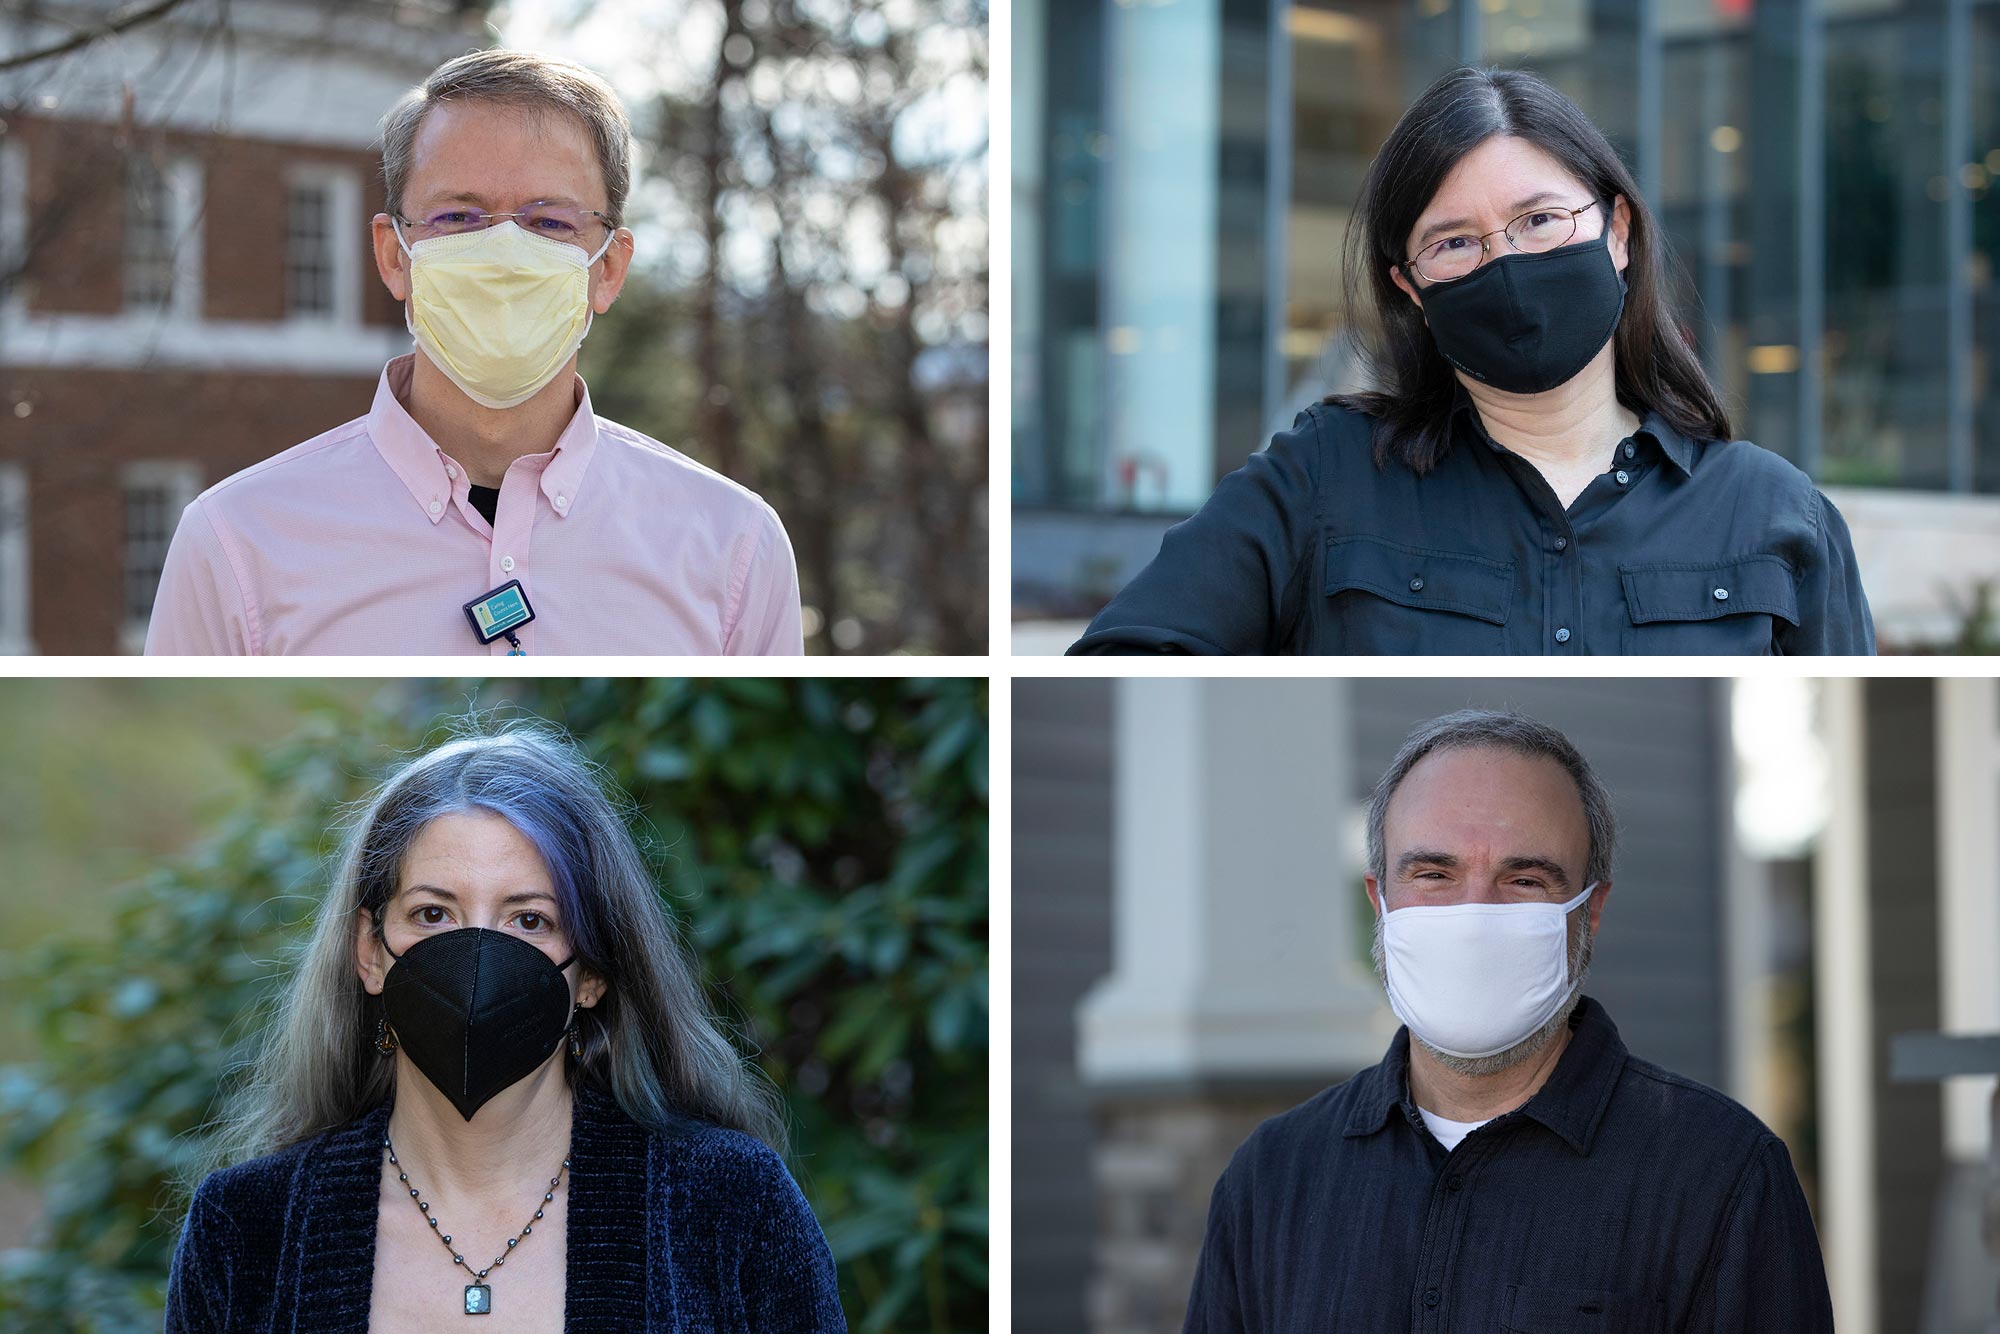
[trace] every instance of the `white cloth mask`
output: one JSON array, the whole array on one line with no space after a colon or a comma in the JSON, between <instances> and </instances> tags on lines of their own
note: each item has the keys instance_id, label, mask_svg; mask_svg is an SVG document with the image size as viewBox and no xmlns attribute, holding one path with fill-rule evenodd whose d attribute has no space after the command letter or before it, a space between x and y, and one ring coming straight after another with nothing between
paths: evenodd
<instances>
[{"instance_id":1,"label":"white cloth mask","mask_svg":"<svg viewBox=\"0 0 2000 1334\"><path fill-rule=\"evenodd\" d=\"M419 348L466 396L490 408L507 409L525 402L550 382L580 346L590 327L589 267L607 252L615 231L591 256L568 242L532 235L510 220L478 231L436 236L409 247L397 228L397 240L410 259L411 291L406 306L406 323Z\"/></svg>"},{"instance_id":2,"label":"white cloth mask","mask_svg":"<svg viewBox=\"0 0 2000 1334\"><path fill-rule=\"evenodd\" d=\"M1570 996L1566 915L1591 896L1595 881L1567 903L1415 905L1390 912L1383 918L1383 946L1388 995L1394 1013L1428 1046L1449 1056L1477 1059L1502 1053L1530 1036L1551 1019Z\"/></svg>"}]
</instances>

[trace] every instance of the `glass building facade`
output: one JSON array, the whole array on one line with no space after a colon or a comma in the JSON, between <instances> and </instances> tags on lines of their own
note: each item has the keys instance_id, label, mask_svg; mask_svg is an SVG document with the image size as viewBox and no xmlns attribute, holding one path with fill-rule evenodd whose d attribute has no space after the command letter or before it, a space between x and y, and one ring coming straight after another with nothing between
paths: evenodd
<instances>
[{"instance_id":1,"label":"glass building facade","mask_svg":"<svg viewBox=\"0 0 2000 1334\"><path fill-rule=\"evenodd\" d=\"M1345 231L1369 161L1405 107L1439 74L1459 63L1531 68L1572 96L1617 146L1666 229L1678 309L1744 435L1794 461L1829 489L2000 494L2000 422L1993 368L2000 345L2000 0L1100 0L1072 5L1023 0L1014 9L1014 489L1017 611L1023 616L1086 616L1156 549L1159 534L1314 398L1357 385L1339 263Z\"/></svg>"}]
</instances>

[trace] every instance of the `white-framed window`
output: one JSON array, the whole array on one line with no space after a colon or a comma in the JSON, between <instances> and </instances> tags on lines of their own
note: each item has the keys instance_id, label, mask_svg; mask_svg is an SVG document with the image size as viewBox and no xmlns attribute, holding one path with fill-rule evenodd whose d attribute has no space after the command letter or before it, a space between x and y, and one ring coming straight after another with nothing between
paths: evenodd
<instances>
[{"instance_id":1,"label":"white-framed window","mask_svg":"<svg viewBox=\"0 0 2000 1334\"><path fill-rule=\"evenodd\" d=\"M122 475L124 507L122 596L123 604L123 646L128 653L142 651L168 548L182 513L199 492L200 476L196 463L176 461L146 461L127 464Z\"/></svg>"},{"instance_id":2,"label":"white-framed window","mask_svg":"<svg viewBox=\"0 0 2000 1334\"><path fill-rule=\"evenodd\" d=\"M359 321L361 237L355 232L360 213L360 182L355 172L322 164L295 164L286 174L285 308L288 319L351 324Z\"/></svg>"},{"instance_id":3,"label":"white-framed window","mask_svg":"<svg viewBox=\"0 0 2000 1334\"><path fill-rule=\"evenodd\" d=\"M201 309L201 204L202 176L200 164L185 157L161 161L144 153L134 153L127 158L125 201L124 292L127 308L167 311L175 315L198 316Z\"/></svg>"},{"instance_id":4,"label":"white-framed window","mask_svg":"<svg viewBox=\"0 0 2000 1334\"><path fill-rule=\"evenodd\" d=\"M23 468L14 464L0 464L0 654L24 654L33 652L30 624L29 537L26 476Z\"/></svg>"}]
</instances>

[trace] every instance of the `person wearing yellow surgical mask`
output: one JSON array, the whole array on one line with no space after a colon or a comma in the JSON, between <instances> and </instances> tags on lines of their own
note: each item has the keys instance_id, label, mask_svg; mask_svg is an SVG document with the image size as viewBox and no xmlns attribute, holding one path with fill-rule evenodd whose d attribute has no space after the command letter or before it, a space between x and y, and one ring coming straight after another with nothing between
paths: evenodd
<instances>
[{"instance_id":1,"label":"person wearing yellow surgical mask","mask_svg":"<svg viewBox=\"0 0 2000 1334\"><path fill-rule=\"evenodd\" d=\"M208 488L184 512L168 555L145 646L149 653L801 654L803 649L797 573L780 518L754 493L657 441L595 414L576 362L593 323L617 301L635 254L622 214L631 186L632 141L627 118L611 88L582 66L528 52L491 49L450 60L392 109L382 127L386 207L371 222L376 269L390 295L403 304L414 350L387 363L368 413Z\"/></svg>"}]
</instances>

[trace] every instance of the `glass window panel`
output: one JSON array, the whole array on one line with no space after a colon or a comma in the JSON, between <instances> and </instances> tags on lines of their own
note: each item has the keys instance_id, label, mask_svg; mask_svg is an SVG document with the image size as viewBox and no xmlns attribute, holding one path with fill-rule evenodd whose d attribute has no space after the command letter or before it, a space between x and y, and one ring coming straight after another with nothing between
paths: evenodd
<instances>
[{"instance_id":1,"label":"glass window panel","mask_svg":"<svg viewBox=\"0 0 2000 1334\"><path fill-rule=\"evenodd\" d=\"M1292 58L1291 192L1286 220L1286 305L1281 340L1286 389L1277 412L1286 427L1297 410L1326 393L1364 388L1354 352L1352 317L1345 307L1343 257L1349 224L1370 162L1408 103L1414 81L1419 89L1440 71L1410 67L1403 32L1412 8L1394 0L1364 0L1360 3L1296 5L1287 12Z\"/></svg>"},{"instance_id":2,"label":"glass window panel","mask_svg":"<svg viewBox=\"0 0 2000 1334\"><path fill-rule=\"evenodd\" d=\"M1826 202L1824 440L1823 479L1829 483L1936 488L1948 487L1946 227L1940 20L1934 13L1830 19L1826 25L1825 132Z\"/></svg>"},{"instance_id":3,"label":"glass window panel","mask_svg":"<svg viewBox=\"0 0 2000 1334\"><path fill-rule=\"evenodd\" d=\"M1194 510L1214 487L1220 106L1221 20L1218 0L1110 8L1107 38L1117 75L1107 92L1111 148L1106 167L1106 235L1115 238L1104 258L1107 425L1098 479L1099 495L1111 508Z\"/></svg>"},{"instance_id":4,"label":"glass window panel","mask_svg":"<svg viewBox=\"0 0 2000 1334\"><path fill-rule=\"evenodd\" d=\"M173 272L172 208L168 186L161 168L149 158L137 156L128 159L126 182L125 258L125 295L128 305L154 308L165 304L171 292Z\"/></svg>"},{"instance_id":5,"label":"glass window panel","mask_svg":"<svg viewBox=\"0 0 2000 1334\"><path fill-rule=\"evenodd\" d=\"M1972 251L1964 280L1971 285L1973 342L1970 372L1975 455L1973 480L1976 490L2000 492L2000 4L1984 3L1972 9L1970 161L1960 165L1972 207Z\"/></svg>"},{"instance_id":6,"label":"glass window panel","mask_svg":"<svg viewBox=\"0 0 2000 1334\"><path fill-rule=\"evenodd\" d=\"M287 269L287 309L294 314L329 315L334 311L332 235L330 216L333 192L323 183L293 183L290 192L288 218Z\"/></svg>"}]
</instances>

